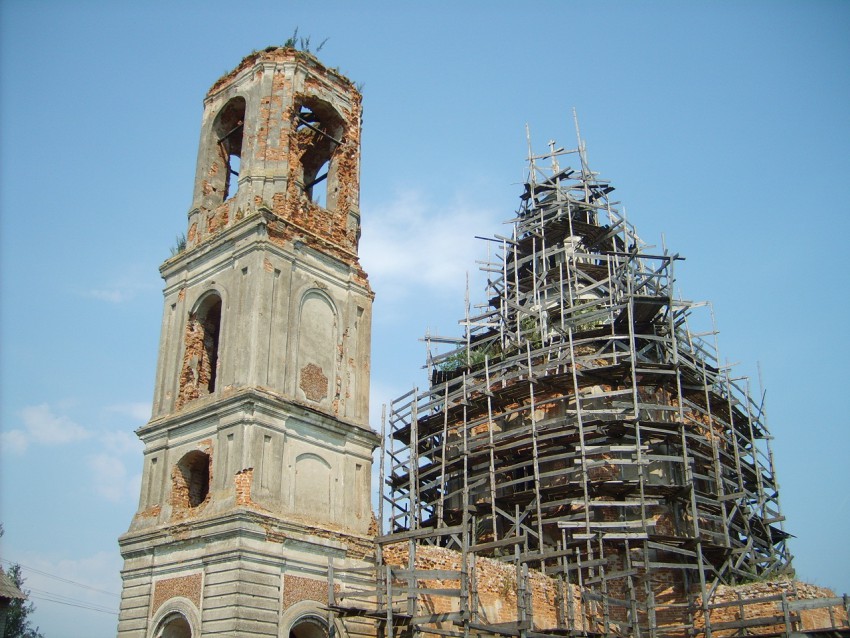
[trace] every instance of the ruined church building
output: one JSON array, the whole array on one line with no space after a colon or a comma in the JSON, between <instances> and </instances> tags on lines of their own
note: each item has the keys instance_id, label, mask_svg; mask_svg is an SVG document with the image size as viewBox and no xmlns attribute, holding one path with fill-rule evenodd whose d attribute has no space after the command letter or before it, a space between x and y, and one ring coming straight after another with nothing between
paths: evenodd
<instances>
[{"instance_id":1,"label":"ruined church building","mask_svg":"<svg viewBox=\"0 0 850 638\"><path fill-rule=\"evenodd\" d=\"M213 85L206 95L186 247L161 265L165 298L151 421L137 431L145 447L139 510L119 542L124 564L118 638L193 638L219 636L292 638L638 636L850 635L847 598L793 579L765 417L746 384L720 365L715 341L702 341L687 328L693 305L673 297L675 254L649 252L609 198L612 187L587 168L581 140L572 152L554 147L532 159L510 236L493 238L484 303L466 314L461 338L427 341L428 385L393 402L380 437L368 424L372 291L358 258L361 95L350 81L306 52L274 47L250 55ZM381 447L381 500L377 518L371 507L372 453Z\"/></svg>"}]
</instances>

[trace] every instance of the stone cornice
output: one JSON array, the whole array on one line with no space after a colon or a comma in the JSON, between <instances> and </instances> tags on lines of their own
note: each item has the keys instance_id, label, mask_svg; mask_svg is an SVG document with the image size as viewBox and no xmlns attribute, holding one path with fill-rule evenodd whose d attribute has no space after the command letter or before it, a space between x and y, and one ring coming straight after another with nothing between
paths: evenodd
<instances>
[{"instance_id":1,"label":"stone cornice","mask_svg":"<svg viewBox=\"0 0 850 638\"><path fill-rule=\"evenodd\" d=\"M225 391L221 394L197 399L176 412L151 420L145 425L136 430L136 434L145 442L158 434L214 417L246 411L252 414L259 407L264 408L269 412L283 412L287 415L296 417L319 428L324 429L347 438L355 438L366 444L376 447L380 444L379 435L366 426L332 416L312 407L282 396L263 388L249 387Z\"/></svg>"}]
</instances>

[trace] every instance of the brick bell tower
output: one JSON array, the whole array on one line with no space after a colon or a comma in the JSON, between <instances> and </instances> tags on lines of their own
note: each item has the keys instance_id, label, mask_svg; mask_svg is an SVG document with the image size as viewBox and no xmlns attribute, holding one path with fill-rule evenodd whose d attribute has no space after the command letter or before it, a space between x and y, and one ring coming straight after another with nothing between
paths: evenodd
<instances>
[{"instance_id":1,"label":"brick bell tower","mask_svg":"<svg viewBox=\"0 0 850 638\"><path fill-rule=\"evenodd\" d=\"M161 265L165 299L152 418L136 432L145 445L140 507L119 543L124 562L119 638L226 636L240 635L309 638L327 635L328 571L331 563L337 590L357 587L354 572L372 552L371 455L379 440L368 424L371 310L373 294L358 260L361 96L348 79L322 66L312 55L289 48L271 48L252 54L214 84L205 98L196 176L185 249Z\"/></svg>"}]
</instances>

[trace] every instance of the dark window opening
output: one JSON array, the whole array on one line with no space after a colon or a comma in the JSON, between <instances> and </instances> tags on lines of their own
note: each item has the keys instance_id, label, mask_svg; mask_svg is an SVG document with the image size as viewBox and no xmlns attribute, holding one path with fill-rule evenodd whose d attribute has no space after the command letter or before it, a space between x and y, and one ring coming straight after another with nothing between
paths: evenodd
<instances>
[{"instance_id":1,"label":"dark window opening","mask_svg":"<svg viewBox=\"0 0 850 638\"><path fill-rule=\"evenodd\" d=\"M241 158L243 141L244 123L246 104L244 98L236 97L229 101L218 115L214 129L224 167L224 187L223 192L225 200L234 196L238 190L238 183L241 166Z\"/></svg>"},{"instance_id":2,"label":"dark window opening","mask_svg":"<svg viewBox=\"0 0 850 638\"><path fill-rule=\"evenodd\" d=\"M209 378L207 384L207 389L211 394L215 390L217 375L218 359L219 339L221 316L221 299L215 296L215 300L207 310L205 316L201 321L204 332L204 347L209 363Z\"/></svg>"},{"instance_id":3,"label":"dark window opening","mask_svg":"<svg viewBox=\"0 0 850 638\"><path fill-rule=\"evenodd\" d=\"M344 124L339 114L327 103L314 99L308 99L300 106L297 116L296 129L304 148L301 160L304 193L310 201L329 209L335 206L335 192L337 188L334 154L341 145L344 132Z\"/></svg>"},{"instance_id":4,"label":"dark window opening","mask_svg":"<svg viewBox=\"0 0 850 638\"><path fill-rule=\"evenodd\" d=\"M183 615L175 613L164 620L161 624L160 632L156 633L157 638L192 638L192 631L189 623Z\"/></svg>"},{"instance_id":5,"label":"dark window opening","mask_svg":"<svg viewBox=\"0 0 850 638\"><path fill-rule=\"evenodd\" d=\"M289 633L289 638L328 638L327 624L320 618L313 616L308 616L298 620L292 627Z\"/></svg>"},{"instance_id":6,"label":"dark window opening","mask_svg":"<svg viewBox=\"0 0 850 638\"><path fill-rule=\"evenodd\" d=\"M197 507L205 501L209 493L210 473L209 467L210 463L210 455L200 451L192 451L187 454L178 462L174 478L174 491L175 505L191 508Z\"/></svg>"}]
</instances>

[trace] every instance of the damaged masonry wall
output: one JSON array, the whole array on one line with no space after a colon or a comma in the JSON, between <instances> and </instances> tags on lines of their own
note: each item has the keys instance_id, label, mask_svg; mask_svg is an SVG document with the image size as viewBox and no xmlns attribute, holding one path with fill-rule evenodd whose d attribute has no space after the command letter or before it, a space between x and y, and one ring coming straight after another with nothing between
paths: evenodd
<instances>
[{"instance_id":1,"label":"damaged masonry wall","mask_svg":"<svg viewBox=\"0 0 850 638\"><path fill-rule=\"evenodd\" d=\"M742 614L731 616L719 588L726 587L746 598L756 595L747 582L786 579L792 571L763 407L750 398L747 380L733 379L720 362L716 341L703 341L688 328L695 305L674 294L676 254L650 252L610 198L613 187L588 169L583 150L565 151L551 145L550 152L533 156L511 236L492 239L484 302L468 309L461 338L427 338L429 386L392 402L383 458L386 489L382 503L390 528L378 541L386 565L379 568L378 590L388 592L378 608L397 629L461 636L473 630L495 635L549 634L683 636L776 625L767 607L752 606ZM846 620L831 592L811 592L799 585L802 599L814 594L840 627ZM801 626L803 608L787 604L787 632ZM493 593L493 564L504 564L505 591ZM434 560L450 570L433 569Z\"/></svg>"},{"instance_id":2,"label":"damaged masonry wall","mask_svg":"<svg viewBox=\"0 0 850 638\"><path fill-rule=\"evenodd\" d=\"M610 622L605 629L603 603L597 599L582 600L582 591L577 585L531 570L518 588L517 569L509 562L482 557L474 557L474 568L464 561L461 553L443 547L420 545L415 550L415 570L410 570L410 553L406 542L385 546L383 555L385 564L393 570L395 578L390 585L390 592L400 599L414 592L417 596L417 615L443 618L432 621L441 632L453 629L452 617L460 617L461 597L451 592L461 590L464 572L474 571L475 579L470 584L468 595L478 609L481 625L505 628L514 627L518 618L525 617L529 631L545 632L557 629L558 634L633 636L632 629L625 624ZM848 599L838 597L829 589L792 580L777 580L731 586L721 585L712 598L709 608L711 635L724 638L739 635L742 627L746 627L749 635L781 635L786 631L785 622L794 630L812 630L848 626ZM706 633L705 614L699 612L694 620L695 633ZM406 614L402 613L399 622L404 623ZM679 627L678 632L686 632L687 627Z\"/></svg>"},{"instance_id":3,"label":"damaged masonry wall","mask_svg":"<svg viewBox=\"0 0 850 638\"><path fill-rule=\"evenodd\" d=\"M119 631L120 638L139 638L162 634L283 636L323 626L316 615L329 593L358 580L356 571L374 556L374 522L370 509L371 455L379 441L368 425L372 292L357 255L359 235L359 160L361 96L349 80L320 64L312 55L289 48L271 48L250 55L212 87L205 100L195 182L185 248L161 265L165 298L152 420L137 431L145 446L140 505L128 531L119 541L125 561ZM344 562L333 588L321 587L330 555Z\"/></svg>"},{"instance_id":4,"label":"damaged masonry wall","mask_svg":"<svg viewBox=\"0 0 850 638\"><path fill-rule=\"evenodd\" d=\"M166 282L166 306L163 324L160 365L153 414L162 415L254 384L318 410L367 426L372 289L357 256L360 227L359 198L359 165L361 97L349 79L321 66L312 55L287 48L272 48L251 54L213 86L205 100L194 193L185 251L167 261L161 269ZM179 351L179 362L169 357Z\"/></svg>"},{"instance_id":5,"label":"damaged masonry wall","mask_svg":"<svg viewBox=\"0 0 850 638\"><path fill-rule=\"evenodd\" d=\"M235 70L219 80L207 94L194 197L186 243L190 248L262 207L274 212L278 222L271 227L277 241L300 239L354 266L360 231L359 195L359 158L362 98L347 78L321 66L312 55L292 49L272 48L246 57ZM228 105L240 104L237 114L229 114ZM238 171L233 168L238 158Z\"/></svg>"},{"instance_id":6,"label":"damaged masonry wall","mask_svg":"<svg viewBox=\"0 0 850 638\"><path fill-rule=\"evenodd\" d=\"M236 427L225 439L218 433L210 459L204 503L184 504L185 498L165 497L188 489L189 480L172 452L167 455L168 470L162 470L160 454L150 453L140 521L169 520L172 509L190 517L224 507L248 505L294 518L306 508L305 521L365 533L369 525L369 452L359 448L374 436L368 428L369 365L372 292L357 259L360 121L360 95L349 80L321 66L312 55L292 49L272 48L250 55L212 87L205 100L194 197L186 249L163 264L166 298L152 426L191 417L203 424L223 400L238 406L252 393L300 407L306 415L284 421L278 414L265 416L267 431L259 441ZM354 426L354 436L330 445L315 442L340 436L330 417ZM343 483L351 487L344 497L336 488ZM316 426L325 434L308 434ZM181 448L181 457L196 448Z\"/></svg>"}]
</instances>

